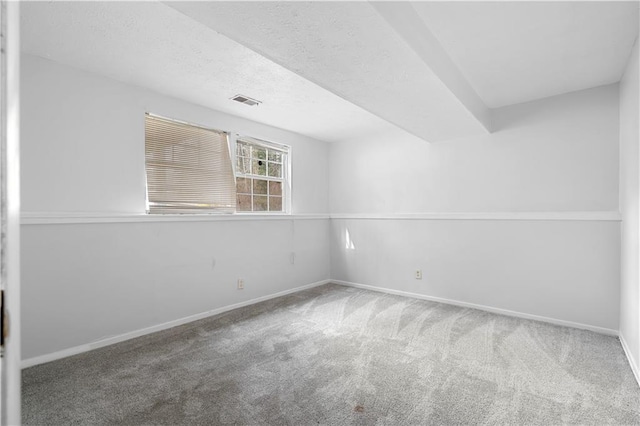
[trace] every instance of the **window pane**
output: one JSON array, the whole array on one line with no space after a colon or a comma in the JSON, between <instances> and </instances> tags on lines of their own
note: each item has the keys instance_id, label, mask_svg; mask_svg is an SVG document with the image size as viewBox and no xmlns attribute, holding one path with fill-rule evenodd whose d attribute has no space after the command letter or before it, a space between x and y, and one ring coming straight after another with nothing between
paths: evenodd
<instances>
[{"instance_id":1,"label":"window pane","mask_svg":"<svg viewBox=\"0 0 640 426\"><path fill-rule=\"evenodd\" d=\"M267 211L267 196L257 195L255 196L254 197L254 211Z\"/></svg>"},{"instance_id":2,"label":"window pane","mask_svg":"<svg viewBox=\"0 0 640 426\"><path fill-rule=\"evenodd\" d=\"M248 174L251 172L250 169L250 159L246 157L237 157L237 173L244 174Z\"/></svg>"},{"instance_id":3,"label":"window pane","mask_svg":"<svg viewBox=\"0 0 640 426\"><path fill-rule=\"evenodd\" d=\"M251 179L245 178L237 178L236 181L236 189L237 193L241 193L250 194L251 192Z\"/></svg>"},{"instance_id":4,"label":"window pane","mask_svg":"<svg viewBox=\"0 0 640 426\"><path fill-rule=\"evenodd\" d=\"M251 211L251 195L247 195L239 194L237 196L237 210L240 211Z\"/></svg>"},{"instance_id":5,"label":"window pane","mask_svg":"<svg viewBox=\"0 0 640 426\"><path fill-rule=\"evenodd\" d=\"M266 160L266 150L265 148L253 146L253 158L255 159Z\"/></svg>"},{"instance_id":6,"label":"window pane","mask_svg":"<svg viewBox=\"0 0 640 426\"><path fill-rule=\"evenodd\" d=\"M282 177L282 165L280 164L273 163L269 162L268 165L268 175L271 177Z\"/></svg>"},{"instance_id":7,"label":"window pane","mask_svg":"<svg viewBox=\"0 0 640 426\"><path fill-rule=\"evenodd\" d=\"M267 187L268 181L265 180L255 179L253 181L253 193L256 194L267 194Z\"/></svg>"},{"instance_id":8,"label":"window pane","mask_svg":"<svg viewBox=\"0 0 640 426\"><path fill-rule=\"evenodd\" d=\"M282 197L278 197L270 196L269 199L269 210L272 211L282 211Z\"/></svg>"},{"instance_id":9,"label":"window pane","mask_svg":"<svg viewBox=\"0 0 640 426\"><path fill-rule=\"evenodd\" d=\"M283 181L285 177L285 169L288 165L289 160L287 148L283 145L282 149L275 149L239 138L237 142L236 169L236 194L247 197L237 197L238 211L270 212L282 212L284 208L285 193L289 187L288 182ZM273 181L269 179L278 179Z\"/></svg>"},{"instance_id":10,"label":"window pane","mask_svg":"<svg viewBox=\"0 0 640 426\"><path fill-rule=\"evenodd\" d=\"M282 153L278 151L269 150L268 153L268 160L270 161L282 163Z\"/></svg>"},{"instance_id":11,"label":"window pane","mask_svg":"<svg viewBox=\"0 0 640 426\"><path fill-rule=\"evenodd\" d=\"M241 156L250 157L251 148L248 144L240 142L238 142L237 145L237 156Z\"/></svg>"},{"instance_id":12,"label":"window pane","mask_svg":"<svg viewBox=\"0 0 640 426\"><path fill-rule=\"evenodd\" d=\"M265 176L266 176L266 161L262 160L255 160L255 158L252 162L252 174L256 175Z\"/></svg>"},{"instance_id":13,"label":"window pane","mask_svg":"<svg viewBox=\"0 0 640 426\"><path fill-rule=\"evenodd\" d=\"M282 194L282 183L280 182L274 181L270 181L269 184L269 194L272 195L276 195L281 196Z\"/></svg>"}]
</instances>

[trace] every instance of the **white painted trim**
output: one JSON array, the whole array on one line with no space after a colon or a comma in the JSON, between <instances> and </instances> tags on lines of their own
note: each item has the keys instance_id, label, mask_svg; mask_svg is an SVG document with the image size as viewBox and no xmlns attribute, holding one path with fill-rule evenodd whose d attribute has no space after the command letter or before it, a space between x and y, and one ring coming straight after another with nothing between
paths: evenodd
<instances>
[{"instance_id":1,"label":"white painted trim","mask_svg":"<svg viewBox=\"0 0 640 426\"><path fill-rule=\"evenodd\" d=\"M330 219L329 214L254 214L250 213L244 214L148 214L142 213L138 214L124 213L46 213L24 212L21 215L21 225L79 224L104 223L139 223L162 222L204 222L227 221L260 221L283 220L313 220Z\"/></svg>"},{"instance_id":2,"label":"white painted trim","mask_svg":"<svg viewBox=\"0 0 640 426\"><path fill-rule=\"evenodd\" d=\"M634 376L639 386L640 386L640 369L636 363L625 340L621 332L619 335L619 339Z\"/></svg>"},{"instance_id":3,"label":"white painted trim","mask_svg":"<svg viewBox=\"0 0 640 426\"><path fill-rule=\"evenodd\" d=\"M21 373L20 369L21 357L21 285L20 246L21 242L20 231L20 154L21 150L20 125L20 2L1 0L0 5L2 48L0 63L0 95L3 99L0 109L0 182L2 189L1 209L2 245L0 252L2 257L1 274L2 287L5 291L4 307L9 318L9 334L5 341L3 357L0 361L1 376L0 391L0 422L1 426L21 424Z\"/></svg>"},{"instance_id":4,"label":"white painted trim","mask_svg":"<svg viewBox=\"0 0 640 426\"><path fill-rule=\"evenodd\" d=\"M49 362L86 352L135 338L171 328L243 307L305 290L333 282L328 279L291 289L226 306L156 325L115 336L110 337L86 344L39 356L23 360L21 364L22 369Z\"/></svg>"},{"instance_id":5,"label":"white painted trim","mask_svg":"<svg viewBox=\"0 0 640 426\"><path fill-rule=\"evenodd\" d=\"M336 213L330 215L331 219L350 219L373 220L494 220L511 221L515 220L524 221L621 221L621 214L617 211L580 211L548 212L545 211L541 212L435 212L415 214L364 214Z\"/></svg>"},{"instance_id":6,"label":"white painted trim","mask_svg":"<svg viewBox=\"0 0 640 426\"><path fill-rule=\"evenodd\" d=\"M332 283L341 285L369 290L396 295L431 301L452 305L468 308L476 309L502 315L538 321L568 327L593 331L602 334L614 336L620 335L617 330L557 319L530 314L498 308L482 305L415 293L368 285L338 280L331 280Z\"/></svg>"},{"instance_id":7,"label":"white painted trim","mask_svg":"<svg viewBox=\"0 0 640 426\"><path fill-rule=\"evenodd\" d=\"M136 223L159 222L201 222L255 220L308 220L331 219L360 220L484 220L507 221L621 221L621 213L613 211L572 212L437 212L417 214L342 214L258 214L248 213L226 214L163 214L92 212L61 212L57 213L39 212L22 212L21 217L21 225L72 224L97 223Z\"/></svg>"}]
</instances>

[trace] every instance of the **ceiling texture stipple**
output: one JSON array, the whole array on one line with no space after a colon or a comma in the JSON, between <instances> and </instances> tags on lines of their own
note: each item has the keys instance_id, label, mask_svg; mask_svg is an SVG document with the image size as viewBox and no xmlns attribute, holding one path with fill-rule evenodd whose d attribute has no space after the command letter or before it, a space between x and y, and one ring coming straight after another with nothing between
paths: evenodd
<instances>
[{"instance_id":1,"label":"ceiling texture stipple","mask_svg":"<svg viewBox=\"0 0 640 426\"><path fill-rule=\"evenodd\" d=\"M390 124L276 64L253 51L161 3L155 2L24 2L21 7L21 38L23 52L51 60L213 109L329 142L340 141L361 136L364 132L379 133L394 128ZM238 94L244 94L263 102L258 106L252 108L229 99Z\"/></svg>"},{"instance_id":2,"label":"ceiling texture stipple","mask_svg":"<svg viewBox=\"0 0 640 426\"><path fill-rule=\"evenodd\" d=\"M485 134L490 130L491 109L619 81L638 30L638 2L406 2L392 3L342 2L25 2L22 6L22 51L214 109L330 142L337 142L379 133L409 132L429 142ZM229 99L240 92L264 102L252 109Z\"/></svg>"},{"instance_id":3,"label":"ceiling texture stipple","mask_svg":"<svg viewBox=\"0 0 640 426\"><path fill-rule=\"evenodd\" d=\"M487 134L487 129L429 66L430 58L421 57L370 3L364 2L167 2L170 6L214 30L223 34L278 64L311 81L346 100L411 133L431 142L466 136Z\"/></svg>"}]
</instances>

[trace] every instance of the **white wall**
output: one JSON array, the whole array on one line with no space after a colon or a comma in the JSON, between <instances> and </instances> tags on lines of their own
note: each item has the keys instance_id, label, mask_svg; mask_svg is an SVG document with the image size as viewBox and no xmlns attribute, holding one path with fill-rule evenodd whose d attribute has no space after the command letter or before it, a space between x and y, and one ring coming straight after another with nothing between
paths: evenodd
<instances>
[{"instance_id":1,"label":"white wall","mask_svg":"<svg viewBox=\"0 0 640 426\"><path fill-rule=\"evenodd\" d=\"M329 220L285 220L255 221L122 223L23 226L22 303L23 359L28 359L156 325L327 279L329 270ZM245 280L245 290L236 290L236 280L240 277ZM295 265L290 263L290 252L296 252Z\"/></svg>"},{"instance_id":2,"label":"white wall","mask_svg":"<svg viewBox=\"0 0 640 426\"><path fill-rule=\"evenodd\" d=\"M330 156L330 180L332 213L379 213L525 211L605 211L618 209L618 103L617 84L494 110L494 133L486 136L429 144L417 138L398 132L346 143L333 144Z\"/></svg>"},{"instance_id":3,"label":"white wall","mask_svg":"<svg viewBox=\"0 0 640 426\"><path fill-rule=\"evenodd\" d=\"M27 55L23 56L23 123L22 173L23 207L29 219L23 226L23 357L33 358L225 306L330 278L519 312L609 330L618 330L620 290L620 243L618 211L618 85L602 87L494 111L496 132L488 136L430 144L399 131L332 145L214 111ZM33 219L33 215L142 213L144 209L144 111L292 145L294 218L165 222L70 223ZM508 212L564 212L563 220L509 220ZM431 212L470 212L466 220L403 218L401 214L418 215ZM326 213L330 210L336 219L304 218L294 215ZM508 213L495 220L479 220L477 213ZM612 212L587 220L577 220L583 212ZM235 288L238 277L247 279L244 292ZM423 280L414 280L413 271L419 268L424 272ZM290 263L290 252L296 252L295 265ZM346 244L346 230L353 245Z\"/></svg>"},{"instance_id":4,"label":"white wall","mask_svg":"<svg viewBox=\"0 0 640 426\"><path fill-rule=\"evenodd\" d=\"M25 53L22 57L22 97L25 116L22 128L22 212L81 212L142 213L145 207L144 132L144 112L150 112L163 116L292 146L292 209L294 214L309 213L324 213L328 212L327 162L328 144L300 135L215 111L96 75L80 71Z\"/></svg>"},{"instance_id":5,"label":"white wall","mask_svg":"<svg viewBox=\"0 0 640 426\"><path fill-rule=\"evenodd\" d=\"M618 85L611 85L496 110L493 114L497 131L489 136L431 144L399 132L332 145L330 155L330 197L333 217L332 224L332 278L340 280L514 311L597 328L617 330L619 318L619 223L617 219L618 201ZM451 213L468 211L467 220L432 220L418 215L431 212ZM520 221L514 212L540 212L538 219L555 215L559 220L536 220L536 214ZM611 212L587 221L573 220L585 212ZM412 273L419 268L423 270L423 280L415 280ZM354 249L348 249L344 238L348 230ZM489 222L482 219L493 213L502 213ZM419 216L406 219L403 214Z\"/></svg>"},{"instance_id":6,"label":"white wall","mask_svg":"<svg viewBox=\"0 0 640 426\"><path fill-rule=\"evenodd\" d=\"M621 237L621 269L620 330L621 340L626 344L630 360L635 369L636 375L640 381L640 306L640 283L639 279L640 265L640 253L639 249L640 231L639 222L640 216L639 201L640 189L639 180L640 142L639 121L640 117L639 98L639 77L638 42L637 39L620 86L620 208L622 216Z\"/></svg>"},{"instance_id":7,"label":"white wall","mask_svg":"<svg viewBox=\"0 0 640 426\"><path fill-rule=\"evenodd\" d=\"M309 284L329 278L328 145L323 142L211 110L29 55L22 55L22 203L25 221L22 226L22 303L23 359L38 357L103 339ZM144 111L290 145L292 149L292 216L271 220L260 219L160 222L133 220L119 224L92 220L91 216L144 213ZM49 215L87 215L89 223L61 224L45 218ZM236 290L236 279L245 278L245 290ZM295 252L295 264L290 263L290 253ZM312 219L304 214L322 214Z\"/></svg>"}]
</instances>

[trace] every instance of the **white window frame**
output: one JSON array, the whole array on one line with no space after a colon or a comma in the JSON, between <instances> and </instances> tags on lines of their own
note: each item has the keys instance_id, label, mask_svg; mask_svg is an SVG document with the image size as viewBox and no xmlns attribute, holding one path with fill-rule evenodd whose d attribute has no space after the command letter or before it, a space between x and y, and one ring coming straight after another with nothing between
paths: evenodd
<instances>
[{"instance_id":1,"label":"white window frame","mask_svg":"<svg viewBox=\"0 0 640 426\"><path fill-rule=\"evenodd\" d=\"M275 215L291 215L291 209L291 146L272 142L252 137L239 134L230 134L229 141L232 146L230 151L233 157L232 165L235 179L242 178L246 178L277 181L282 182L282 199L283 211L243 211L235 210L237 215L258 215L262 214ZM250 174L242 174L237 171L237 140L245 141L251 144L270 149L282 152L283 159L282 164L282 173L283 175L281 179L266 176Z\"/></svg>"}]
</instances>

